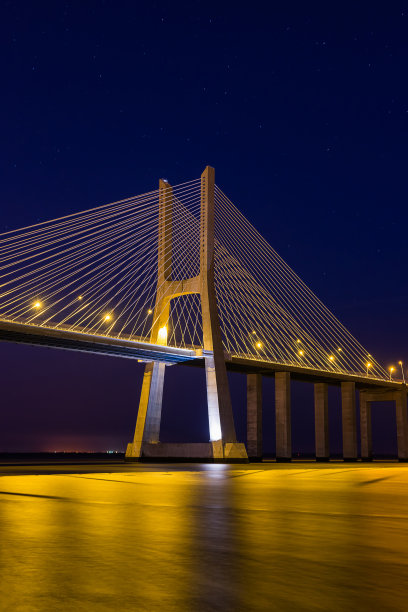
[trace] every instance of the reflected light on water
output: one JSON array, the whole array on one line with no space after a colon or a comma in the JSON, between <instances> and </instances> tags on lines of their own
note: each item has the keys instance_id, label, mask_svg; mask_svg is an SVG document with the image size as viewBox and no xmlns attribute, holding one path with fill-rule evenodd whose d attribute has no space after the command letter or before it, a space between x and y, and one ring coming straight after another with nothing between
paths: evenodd
<instances>
[{"instance_id":1,"label":"reflected light on water","mask_svg":"<svg viewBox=\"0 0 408 612\"><path fill-rule=\"evenodd\" d=\"M176 470L139 466L131 471L34 475L4 475L0 480L0 558L2 577L0 592L3 609L41 610L120 609L126 606L136 610L340 610L405 609L408 531L406 518L408 473L407 468L399 465L359 467L298 465L284 466L231 466L216 464L202 468L185 466Z\"/></svg>"}]
</instances>

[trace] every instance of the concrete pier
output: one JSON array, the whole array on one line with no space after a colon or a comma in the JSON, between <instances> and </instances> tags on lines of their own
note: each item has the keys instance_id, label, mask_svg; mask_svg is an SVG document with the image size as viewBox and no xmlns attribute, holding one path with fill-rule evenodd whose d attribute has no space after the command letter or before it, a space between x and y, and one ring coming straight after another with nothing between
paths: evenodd
<instances>
[{"instance_id":1,"label":"concrete pier","mask_svg":"<svg viewBox=\"0 0 408 612\"><path fill-rule=\"evenodd\" d=\"M275 407L276 429L276 461L287 462L291 461L292 455L291 427L290 380L290 372L275 372Z\"/></svg>"},{"instance_id":2,"label":"concrete pier","mask_svg":"<svg viewBox=\"0 0 408 612\"><path fill-rule=\"evenodd\" d=\"M263 449L262 444L262 374L247 374L247 448L248 458L253 461L258 461L262 460Z\"/></svg>"},{"instance_id":3,"label":"concrete pier","mask_svg":"<svg viewBox=\"0 0 408 612\"><path fill-rule=\"evenodd\" d=\"M328 405L328 385L325 383L314 383L314 398L315 420L315 443L316 461L328 461L330 456L329 441Z\"/></svg>"},{"instance_id":4,"label":"concrete pier","mask_svg":"<svg viewBox=\"0 0 408 612\"><path fill-rule=\"evenodd\" d=\"M366 393L362 390L359 395L360 421L361 449L361 457L362 461L372 461L372 436L371 413L371 404Z\"/></svg>"},{"instance_id":5,"label":"concrete pier","mask_svg":"<svg viewBox=\"0 0 408 612\"><path fill-rule=\"evenodd\" d=\"M146 364L144 374L134 437L133 442L128 444L126 454L126 458L136 460L140 458L142 454L142 446L144 442L155 443L159 442L163 392L164 384L165 364L157 361Z\"/></svg>"},{"instance_id":6,"label":"concrete pier","mask_svg":"<svg viewBox=\"0 0 408 612\"><path fill-rule=\"evenodd\" d=\"M342 411L342 423L343 445L343 457L344 461L357 461L357 442L356 419L355 388L355 382L342 382L341 385Z\"/></svg>"},{"instance_id":7,"label":"concrete pier","mask_svg":"<svg viewBox=\"0 0 408 612\"><path fill-rule=\"evenodd\" d=\"M155 443L159 441L163 393L165 369L165 364L158 362L154 362L148 366L153 365L151 378L149 398L145 428L145 432L144 441Z\"/></svg>"},{"instance_id":8,"label":"concrete pier","mask_svg":"<svg viewBox=\"0 0 408 612\"><path fill-rule=\"evenodd\" d=\"M395 394L396 408L397 439L398 447L398 459L401 461L408 461L408 432L407 409L407 392L405 388Z\"/></svg>"}]
</instances>

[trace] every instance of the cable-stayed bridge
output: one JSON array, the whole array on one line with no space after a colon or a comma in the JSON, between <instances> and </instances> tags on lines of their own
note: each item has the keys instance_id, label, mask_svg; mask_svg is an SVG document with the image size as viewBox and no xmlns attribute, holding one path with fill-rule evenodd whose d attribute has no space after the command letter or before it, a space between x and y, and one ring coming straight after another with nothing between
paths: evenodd
<instances>
[{"instance_id":1,"label":"cable-stayed bridge","mask_svg":"<svg viewBox=\"0 0 408 612\"><path fill-rule=\"evenodd\" d=\"M262 456L262 412L261 375L274 376L278 460L291 459L290 379L306 380L315 383L315 426L317 459L329 458L327 384L341 385L342 395L344 458L357 459L356 388L360 391L361 454L364 459L371 459L371 402L389 399L396 402L399 458L408 460L408 433L405 382L391 379L391 375L350 333L299 278L215 184L213 168L207 167L199 179L173 186L162 179L155 191L0 235L0 339L132 358L146 362L134 440L128 446L128 459L177 457L236 460ZM210 442L203 444L163 444L159 442L165 366L178 363L205 367L206 373ZM227 369L248 374L248 447L236 441L227 375Z\"/></svg>"}]
</instances>

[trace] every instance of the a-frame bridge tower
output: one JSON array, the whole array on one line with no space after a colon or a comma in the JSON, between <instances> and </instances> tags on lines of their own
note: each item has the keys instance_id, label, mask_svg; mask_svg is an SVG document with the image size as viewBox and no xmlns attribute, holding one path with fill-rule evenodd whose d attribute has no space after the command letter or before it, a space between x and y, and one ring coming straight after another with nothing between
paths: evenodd
<instances>
[{"instance_id":1,"label":"a-frame bridge tower","mask_svg":"<svg viewBox=\"0 0 408 612\"><path fill-rule=\"evenodd\" d=\"M165 363L154 361L146 364L141 393L134 439L127 447L126 458L132 461L170 458L185 459L212 459L218 461L247 460L245 444L237 443L217 306L214 276L214 200L215 178L214 168L207 166L201 177L200 241L200 268L198 276L175 281L172 277L172 252L173 190L167 181L160 180L159 189L158 266L156 300L154 310L150 341L154 344L167 344L167 333L169 322L171 300L187 294L198 294L201 299L203 338L203 353L205 368L210 441L206 443L160 443L160 434L165 368Z\"/></svg>"}]
</instances>

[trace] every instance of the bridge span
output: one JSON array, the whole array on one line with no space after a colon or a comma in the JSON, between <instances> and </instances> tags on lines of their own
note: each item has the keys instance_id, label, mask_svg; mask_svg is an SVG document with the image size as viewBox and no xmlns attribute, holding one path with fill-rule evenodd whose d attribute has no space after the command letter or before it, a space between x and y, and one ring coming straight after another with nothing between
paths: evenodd
<instances>
[{"instance_id":1,"label":"bridge span","mask_svg":"<svg viewBox=\"0 0 408 612\"><path fill-rule=\"evenodd\" d=\"M262 376L275 378L276 452L277 461L290 461L292 455L291 432L291 379L314 384L316 458L322 461L330 458L328 419L328 386L333 385L341 388L343 451L344 460L355 461L358 455L356 398L358 393L360 410L361 459L372 459L371 424L371 403L378 401L395 402L398 456L401 461L408 460L407 392L404 378L396 381L396 367L385 368L369 353L293 271L216 185L214 169L208 166L199 179L173 186L161 179L158 190L0 235L0 341L22 343L134 359L146 363L134 436L125 453L128 460L202 459L214 461L243 461L262 458ZM173 365L205 368L210 441L204 444L164 444L159 440L165 368ZM247 376L247 445L237 441L227 371L241 372Z\"/></svg>"},{"instance_id":2,"label":"bridge span","mask_svg":"<svg viewBox=\"0 0 408 612\"><path fill-rule=\"evenodd\" d=\"M117 338L112 336L87 333L83 331L60 327L56 328L4 320L0 320L0 341L25 344L111 356L135 359L141 362L160 362L169 365L177 363L205 368L205 355L209 353L200 347L183 348L168 345L152 344L148 338ZM289 372L292 380L307 382L321 382L338 386L343 382L354 382L357 389L382 389L399 390L405 386L401 380L386 380L362 373L336 372L292 364L258 360L252 356L232 355L224 350L225 363L228 371L274 377L276 372Z\"/></svg>"},{"instance_id":3,"label":"bridge span","mask_svg":"<svg viewBox=\"0 0 408 612\"><path fill-rule=\"evenodd\" d=\"M407 387L402 381L387 381L362 374L354 374L319 370L293 364L274 363L241 356L231 355L225 352L225 364L228 371L238 372L247 376L247 452L250 460L262 461L262 380L263 376L275 378L276 444L278 461L290 461L292 456L291 437L291 409L290 386L291 380L314 383L315 403L315 437L316 459L321 462L330 460L328 397L328 386L341 387L342 413L343 454L345 461L355 461L358 457L356 410L356 390L359 396L360 424L360 455L363 462L372 460L371 406L374 401L395 401L396 412L398 457L400 461L408 461ZM159 363L167 366L176 364L204 368L206 352L198 347L190 349L150 344L149 339L124 339L63 329L58 329L0 320L0 341L18 343L132 359L152 364ZM186 450L191 460L198 451L206 459L212 459L208 445L173 445L163 444L160 449L163 454L161 459L175 452L183 458ZM145 444L146 459L157 459L157 448L151 449L155 452L150 456L151 444Z\"/></svg>"}]
</instances>

